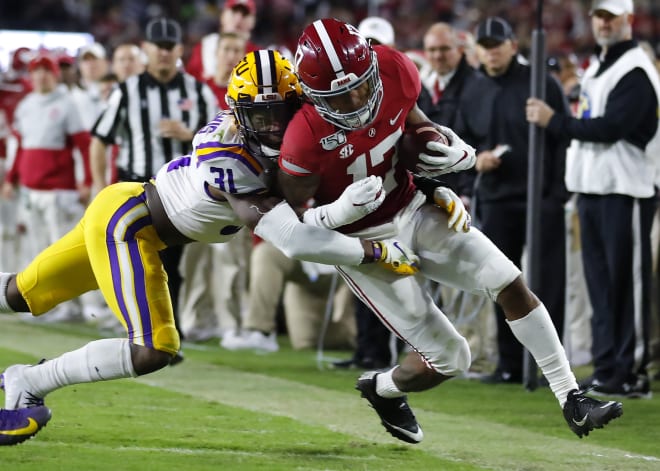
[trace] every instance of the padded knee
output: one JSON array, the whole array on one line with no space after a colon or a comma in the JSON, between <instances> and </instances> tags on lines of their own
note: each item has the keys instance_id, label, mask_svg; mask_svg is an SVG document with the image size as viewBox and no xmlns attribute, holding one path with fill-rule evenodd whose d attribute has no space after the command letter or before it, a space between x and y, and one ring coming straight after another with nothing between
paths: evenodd
<instances>
[{"instance_id":1,"label":"padded knee","mask_svg":"<svg viewBox=\"0 0 660 471\"><path fill-rule=\"evenodd\" d=\"M457 376L468 371L471 363L471 353L467 340L461 336L456 336L445 343L442 355L430 361L431 366L438 372L446 376Z\"/></svg>"}]
</instances>

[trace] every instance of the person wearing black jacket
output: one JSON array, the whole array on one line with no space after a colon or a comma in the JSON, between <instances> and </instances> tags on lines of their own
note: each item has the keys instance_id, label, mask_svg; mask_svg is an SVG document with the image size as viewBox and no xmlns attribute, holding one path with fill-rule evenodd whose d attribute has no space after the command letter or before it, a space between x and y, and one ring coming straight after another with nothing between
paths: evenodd
<instances>
[{"instance_id":1,"label":"person wearing black jacket","mask_svg":"<svg viewBox=\"0 0 660 471\"><path fill-rule=\"evenodd\" d=\"M526 106L529 121L547 129L549 136L562 135L573 139L567 154L566 185L577 194L577 205L581 231L582 257L589 297L593 307L592 334L593 376L585 380L582 385L593 387L594 393L632 398L652 396L648 377L651 288L651 227L656 204L658 161L660 154L660 138L658 112L660 97L660 79L654 65L632 37L633 4L631 0L596 1L592 3L592 30L597 43L596 58L582 76L580 105L576 119L555 112L555 105L531 98Z\"/></svg>"},{"instance_id":2,"label":"person wearing black jacket","mask_svg":"<svg viewBox=\"0 0 660 471\"><path fill-rule=\"evenodd\" d=\"M472 172L474 189L473 204L478 227L520 268L526 237L528 150L528 125L525 115L525 103L530 94L530 68L517 60L517 42L509 24L502 18L492 17L485 20L477 27L477 38L481 67L477 76L463 91L455 130L469 143L477 149L476 173ZM545 140L543 171L541 234L541 282L537 294L547 307L561 339L564 315L565 271L565 232L564 205L568 196L564 183L566 140L549 136ZM512 333L500 308L495 306L497 322L497 342L499 358L496 370L483 381L491 383L521 383L522 377L523 349ZM546 81L546 97L560 113L569 114L568 106L559 83L548 74Z\"/></svg>"},{"instance_id":3,"label":"person wearing black jacket","mask_svg":"<svg viewBox=\"0 0 660 471\"><path fill-rule=\"evenodd\" d=\"M418 100L418 105L434 123L455 129L458 106L466 86L475 78L476 71L467 61L463 44L459 38L457 30L447 23L439 22L431 25L425 34L423 39L424 55L433 69L429 76L422 78L424 88ZM444 175L442 179L443 183L453 189L463 199L464 204L468 204L467 195L471 193L470 181L464 178L463 172Z\"/></svg>"}]
</instances>

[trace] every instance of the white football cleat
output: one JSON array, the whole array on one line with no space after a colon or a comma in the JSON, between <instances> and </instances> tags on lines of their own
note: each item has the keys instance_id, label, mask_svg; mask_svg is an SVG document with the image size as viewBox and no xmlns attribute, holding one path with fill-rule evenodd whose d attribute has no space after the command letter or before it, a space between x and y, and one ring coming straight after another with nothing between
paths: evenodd
<instances>
[{"instance_id":1,"label":"white football cleat","mask_svg":"<svg viewBox=\"0 0 660 471\"><path fill-rule=\"evenodd\" d=\"M245 330L239 335L224 336L220 343L221 347L230 350L253 350L270 353L275 352L279 350L275 332L266 335L258 331L250 330Z\"/></svg>"}]
</instances>

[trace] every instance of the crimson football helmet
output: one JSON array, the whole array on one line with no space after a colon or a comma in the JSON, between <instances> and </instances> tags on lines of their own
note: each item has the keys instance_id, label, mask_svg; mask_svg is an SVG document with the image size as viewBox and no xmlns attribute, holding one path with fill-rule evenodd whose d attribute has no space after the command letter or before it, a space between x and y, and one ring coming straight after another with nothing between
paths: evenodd
<instances>
[{"instance_id":1,"label":"crimson football helmet","mask_svg":"<svg viewBox=\"0 0 660 471\"><path fill-rule=\"evenodd\" d=\"M377 115L383 95L383 89L380 77L376 53L355 27L335 19L326 18L314 22L304 30L299 40L295 57L295 66L303 91L312 102L321 116L326 120L345 130L353 130L363 128L371 123ZM359 109L348 112L337 110L329 104L328 99L340 96L365 84L369 84L367 102Z\"/></svg>"}]
</instances>

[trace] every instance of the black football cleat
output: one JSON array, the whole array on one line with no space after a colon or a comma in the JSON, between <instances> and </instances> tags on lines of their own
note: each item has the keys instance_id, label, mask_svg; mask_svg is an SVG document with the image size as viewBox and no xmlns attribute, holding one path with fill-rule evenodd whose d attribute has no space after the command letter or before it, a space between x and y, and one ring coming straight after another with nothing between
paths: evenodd
<instances>
[{"instance_id":1,"label":"black football cleat","mask_svg":"<svg viewBox=\"0 0 660 471\"><path fill-rule=\"evenodd\" d=\"M379 396L376 392L376 377L378 373L375 371L369 371L361 375L358 380L355 388L361 392L361 396L367 399L379 416L382 424L389 433L396 438L403 441L414 444L420 443L423 439L423 432L407 402L406 396L395 398L386 398Z\"/></svg>"},{"instance_id":2,"label":"black football cleat","mask_svg":"<svg viewBox=\"0 0 660 471\"><path fill-rule=\"evenodd\" d=\"M612 420L621 416L623 412L623 407L620 402L612 401L601 401L584 395L584 392L576 390L571 390L568 395L567 400L563 408L563 415L570 429L581 438L588 435L590 431L596 428L602 428Z\"/></svg>"}]
</instances>

